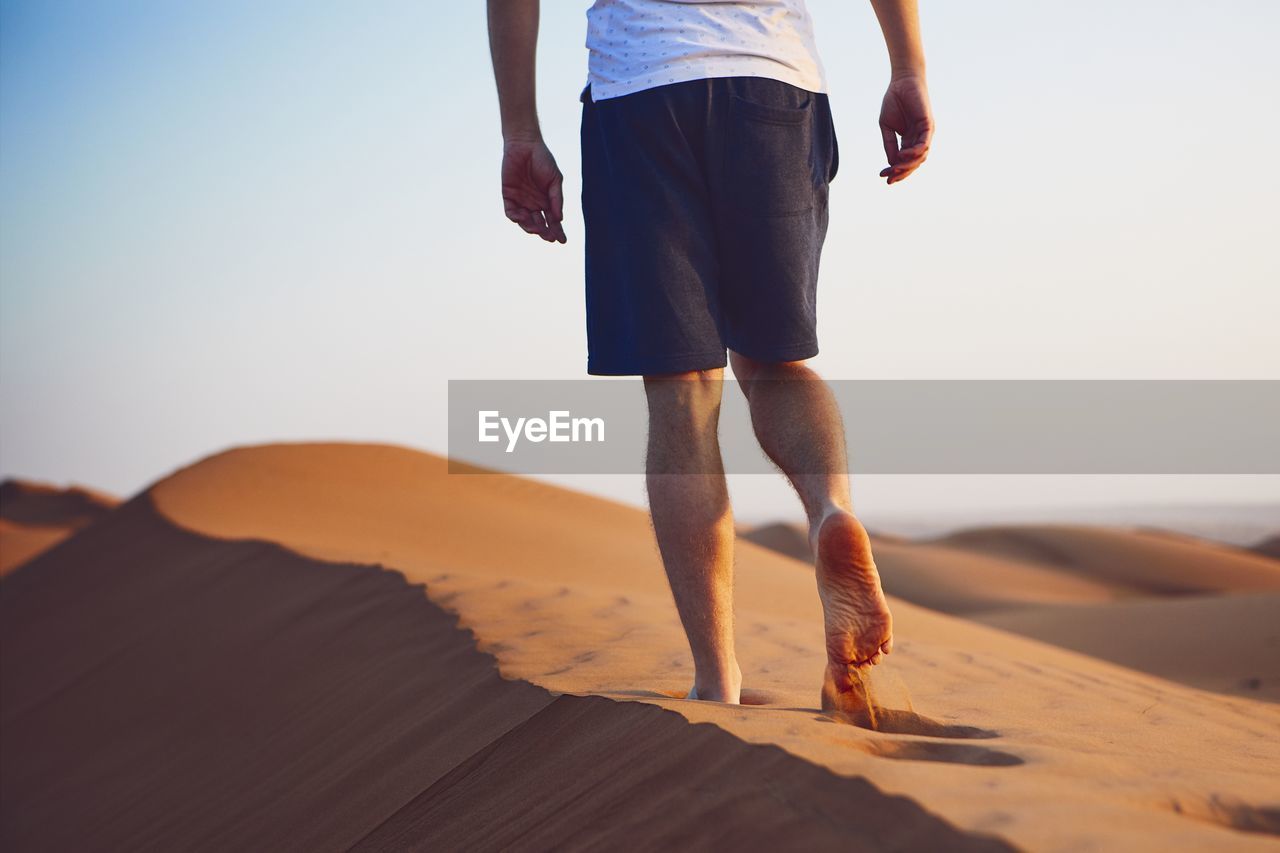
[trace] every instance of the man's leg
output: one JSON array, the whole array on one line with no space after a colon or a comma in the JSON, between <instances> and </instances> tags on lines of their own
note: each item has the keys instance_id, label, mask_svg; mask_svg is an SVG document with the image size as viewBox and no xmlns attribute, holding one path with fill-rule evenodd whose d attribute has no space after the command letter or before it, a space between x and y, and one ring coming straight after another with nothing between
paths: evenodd
<instances>
[{"instance_id":1,"label":"man's leg","mask_svg":"<svg viewBox=\"0 0 1280 853\"><path fill-rule=\"evenodd\" d=\"M859 682L853 670L876 664L892 647L892 620L882 592L867 533L853 514L849 487L847 457L842 421L834 395L822 380L802 362L764 363L732 352L730 362L748 400L754 430L764 452L787 475L803 503L808 519L820 597L824 608L828 666L823 693L823 708L842 708L859 705Z\"/></svg>"},{"instance_id":2,"label":"man's leg","mask_svg":"<svg viewBox=\"0 0 1280 853\"><path fill-rule=\"evenodd\" d=\"M734 653L733 587L733 553L734 527L717 436L723 369L644 378L649 410L647 484L652 519L660 551L678 611L689 640L695 666L693 698L738 704L742 677Z\"/></svg>"}]
</instances>

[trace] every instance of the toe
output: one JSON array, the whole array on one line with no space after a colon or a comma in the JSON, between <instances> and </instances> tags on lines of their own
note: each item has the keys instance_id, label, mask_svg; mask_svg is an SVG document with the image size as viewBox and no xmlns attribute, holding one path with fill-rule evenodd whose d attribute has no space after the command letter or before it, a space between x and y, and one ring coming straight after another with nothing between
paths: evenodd
<instances>
[{"instance_id":1,"label":"toe","mask_svg":"<svg viewBox=\"0 0 1280 853\"><path fill-rule=\"evenodd\" d=\"M893 640L890 636L881 646L881 652L886 655L892 652L893 646Z\"/></svg>"}]
</instances>

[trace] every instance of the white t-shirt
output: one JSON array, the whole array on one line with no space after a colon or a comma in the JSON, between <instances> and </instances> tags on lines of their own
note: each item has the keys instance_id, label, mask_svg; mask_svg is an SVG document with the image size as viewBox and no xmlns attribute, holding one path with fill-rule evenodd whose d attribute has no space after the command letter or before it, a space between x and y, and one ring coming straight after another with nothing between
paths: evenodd
<instances>
[{"instance_id":1,"label":"white t-shirt","mask_svg":"<svg viewBox=\"0 0 1280 853\"><path fill-rule=\"evenodd\" d=\"M773 78L813 92L826 92L825 74L816 49L811 18L802 0L596 0L587 12L588 26L586 45L590 52L588 80L593 100L603 100L666 84L704 78L746 76Z\"/></svg>"}]
</instances>

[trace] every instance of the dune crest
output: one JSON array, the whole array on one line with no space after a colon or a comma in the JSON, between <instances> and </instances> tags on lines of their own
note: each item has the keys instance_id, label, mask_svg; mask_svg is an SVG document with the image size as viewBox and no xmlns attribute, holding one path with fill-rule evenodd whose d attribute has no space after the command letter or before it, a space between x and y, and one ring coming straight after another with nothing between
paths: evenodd
<instances>
[{"instance_id":1,"label":"dune crest","mask_svg":"<svg viewBox=\"0 0 1280 853\"><path fill-rule=\"evenodd\" d=\"M0 484L0 577L65 539L73 533L106 514L119 502L113 497L78 486L64 488L18 479L7 479Z\"/></svg>"},{"instance_id":2,"label":"dune crest","mask_svg":"<svg viewBox=\"0 0 1280 853\"><path fill-rule=\"evenodd\" d=\"M215 455L158 482L147 494L159 520L186 543L145 554L161 533L106 519L4 580L5 664L6 747L37 743L85 723L85 708L119 693L121 704L68 743L67 756L5 763L5 839L35 825L49 826L66 802L81 802L104 822L128 801L153 803L128 763L166 744L165 761L210 760L210 737L192 737L236 707L239 723L213 730L228 759L208 771L219 795L191 800L189 787L174 792L173 818L145 829L158 837L191 816L204 821L237 798L251 760L233 746L252 734L255 745L324 751L301 776L276 752L276 773L249 788L265 802L302 783L284 810L249 808L242 832L282 832L293 805L312 794L344 800L354 781L373 788L320 823L344 843L396 848L432 832L438 848L464 840L470 815L502 813L477 846L496 849L511 842L503 823L533 832L544 801L571 810L547 832L584 823L575 808L597 789L613 815L655 843L671 841L653 815L740 808L765 828L750 843L834 821L832 835L801 837L812 847L989 845L1002 842L1035 849L1262 849L1274 844L1266 818L1280 801L1280 709L1266 703L1215 696L894 599L896 652L872 674L873 688L891 698L895 680L908 686L914 708L886 698L877 731L841 723L818 708L825 657L814 578L791 560L744 542L738 550L739 649L748 686L765 704L737 707L679 699L691 679L688 654L642 511L502 475L449 475L443 459L405 449L373 445L301 444L242 448ZM170 739L102 753L100 733L138 722ZM646 788L624 785L608 753L631 730ZM114 776L125 780L114 802L75 799L62 787ZM198 822L205 847L234 846L240 830ZM446 634L465 643L411 639L440 624L440 607L458 616ZM666 797L659 781L723 768ZM881 829L872 813L911 807ZM439 776L418 771L422 755L438 756ZM38 668L21 650L51 643ZM520 776L539 761L560 767L549 775ZM154 685L142 676L160 665L173 676ZM331 709L322 678L342 680ZM742 840L693 835L699 847ZM707 799L722 785L732 786L729 800ZM191 702L213 713L183 717ZM504 684L521 692L508 704Z\"/></svg>"},{"instance_id":3,"label":"dune crest","mask_svg":"<svg viewBox=\"0 0 1280 853\"><path fill-rule=\"evenodd\" d=\"M4 849L359 850L560 848L575 845L659 847L688 840L705 847L800 844L810 849L833 849L857 838L868 850L903 845L998 851L1007 844L961 831L904 797L885 794L864 780L843 778L778 750L749 745L714 727L691 728L678 715L640 704L564 696L499 676L493 658L476 650L474 638L400 574L374 566L316 562L267 541L223 541L185 531L159 516L145 493L117 510L108 519L6 579L0 599L0 658L4 672L0 722L0 836ZM636 784L640 774L674 781L669 787ZM689 784L704 793L690 800Z\"/></svg>"}]
</instances>

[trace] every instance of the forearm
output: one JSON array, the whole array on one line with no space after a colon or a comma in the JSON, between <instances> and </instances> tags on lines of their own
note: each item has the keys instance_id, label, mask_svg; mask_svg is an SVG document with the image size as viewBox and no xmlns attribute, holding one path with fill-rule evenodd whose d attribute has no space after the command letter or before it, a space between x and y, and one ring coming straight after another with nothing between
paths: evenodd
<instances>
[{"instance_id":1,"label":"forearm","mask_svg":"<svg viewBox=\"0 0 1280 853\"><path fill-rule=\"evenodd\" d=\"M890 58L893 77L910 76L924 77L925 72L925 59L920 30L917 0L870 0L882 30Z\"/></svg>"},{"instance_id":2,"label":"forearm","mask_svg":"<svg viewBox=\"0 0 1280 853\"><path fill-rule=\"evenodd\" d=\"M505 140L539 140L541 136L536 107L536 47L540 11L539 0L488 0L487 9L490 49L499 99L502 133Z\"/></svg>"}]
</instances>

